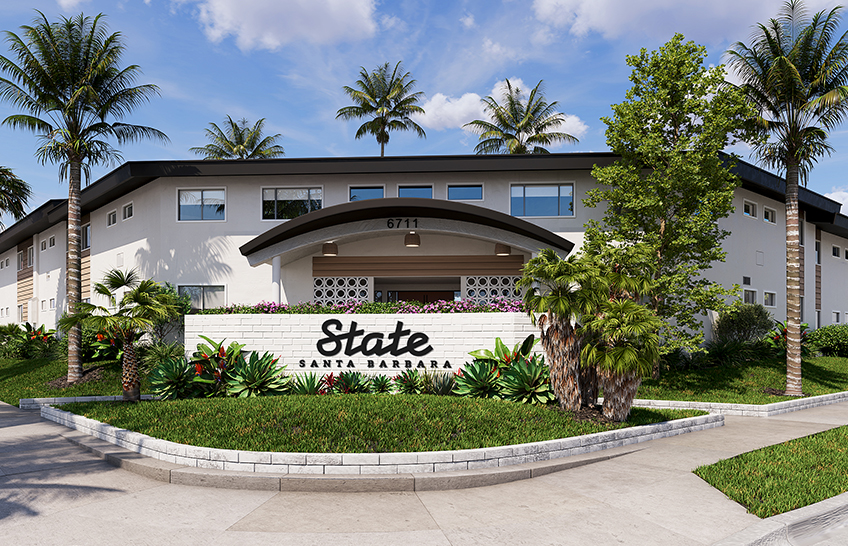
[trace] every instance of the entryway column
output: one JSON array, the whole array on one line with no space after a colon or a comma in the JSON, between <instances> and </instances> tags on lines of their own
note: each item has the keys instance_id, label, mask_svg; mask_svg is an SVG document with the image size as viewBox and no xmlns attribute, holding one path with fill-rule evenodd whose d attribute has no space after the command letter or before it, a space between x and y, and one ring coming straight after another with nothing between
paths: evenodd
<instances>
[{"instance_id":1,"label":"entryway column","mask_svg":"<svg viewBox=\"0 0 848 546\"><path fill-rule=\"evenodd\" d=\"M272 258L272 302L279 304L281 303L281 256L278 255Z\"/></svg>"}]
</instances>

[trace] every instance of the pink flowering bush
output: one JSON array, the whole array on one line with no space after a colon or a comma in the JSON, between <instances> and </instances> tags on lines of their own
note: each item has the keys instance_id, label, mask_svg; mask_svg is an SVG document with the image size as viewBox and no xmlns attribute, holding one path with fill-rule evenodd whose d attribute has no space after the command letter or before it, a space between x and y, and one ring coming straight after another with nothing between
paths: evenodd
<instances>
[{"instance_id":1,"label":"pink flowering bush","mask_svg":"<svg viewBox=\"0 0 848 546\"><path fill-rule=\"evenodd\" d=\"M502 299L486 303L478 303L467 301L438 301L426 304L413 301L385 302L369 302L353 301L342 304L323 305L310 302L300 302L296 304L263 302L253 305L238 304L202 311L201 314L406 314L441 313L526 312L522 300L510 300Z\"/></svg>"}]
</instances>

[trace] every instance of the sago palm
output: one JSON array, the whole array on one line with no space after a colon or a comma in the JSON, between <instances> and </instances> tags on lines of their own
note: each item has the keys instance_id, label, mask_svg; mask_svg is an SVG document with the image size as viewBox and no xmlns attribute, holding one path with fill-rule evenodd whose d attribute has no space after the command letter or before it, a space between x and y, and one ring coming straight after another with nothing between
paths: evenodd
<instances>
[{"instance_id":1,"label":"sago palm","mask_svg":"<svg viewBox=\"0 0 848 546\"><path fill-rule=\"evenodd\" d=\"M116 269L108 271L102 282L94 284L93 292L108 302L107 306L80 302L75 313L69 314L60 319L59 326L65 330L83 324L94 329L107 332L123 341L124 352L122 359L122 384L124 400L135 401L140 400L140 381L135 343L158 322L171 320L177 316L179 312L174 298L157 283L149 279L140 280L136 269L125 272ZM119 299L118 295L119 291L125 291Z\"/></svg>"},{"instance_id":2,"label":"sago palm","mask_svg":"<svg viewBox=\"0 0 848 546\"><path fill-rule=\"evenodd\" d=\"M12 170L6 167L0 166L0 215L10 214L15 220L19 220L25 216L25 210L31 195L31 188L27 183L15 175ZM5 229L4 223L0 222L0 229Z\"/></svg>"},{"instance_id":3,"label":"sago palm","mask_svg":"<svg viewBox=\"0 0 848 546\"><path fill-rule=\"evenodd\" d=\"M534 324L539 326L542 347L547 355L547 362L550 369L551 386L562 408L571 411L579 410L584 401L581 390L579 364L580 338L577 332L577 325L585 315L594 312L609 292L609 287L589 259L571 256L566 259L560 258L553 250L545 249L537 257L530 259L523 269L523 275L516 286L526 289L523 298L526 309Z\"/></svg>"},{"instance_id":4,"label":"sago palm","mask_svg":"<svg viewBox=\"0 0 848 546\"><path fill-rule=\"evenodd\" d=\"M802 396L801 379L801 307L799 213L799 183L805 185L813 165L821 156L831 153L833 147L827 142L828 132L840 124L848 111L848 32L833 43L839 26L841 7L817 13L811 18L807 17L802 1L787 1L778 17L756 27L749 46L739 41L727 52L728 64L740 79L742 89L761 114L761 125L771 138L756 149L760 163L784 172L786 177L786 214L787 370L786 395Z\"/></svg>"},{"instance_id":5,"label":"sago palm","mask_svg":"<svg viewBox=\"0 0 848 546\"><path fill-rule=\"evenodd\" d=\"M545 154L550 153L545 147L558 142L577 143L578 139L572 135L555 131L566 122L565 117L555 110L559 102L546 102L543 92L541 79L525 101L521 88L513 87L507 78L503 87L502 104L490 96L481 99L486 113L490 116L490 120L475 120L463 125L479 135L480 141L474 152L478 154Z\"/></svg>"},{"instance_id":6,"label":"sago palm","mask_svg":"<svg viewBox=\"0 0 848 546\"><path fill-rule=\"evenodd\" d=\"M74 313L81 297L81 250L80 197L82 173L90 174L90 165L111 164L121 159L120 153L106 140L113 137L119 145L150 137L166 142L168 137L154 128L121 122L132 110L159 93L155 85L132 85L141 71L136 64L121 68L120 63L125 47L120 33L108 33L102 14L92 18L81 15L70 18L61 17L58 22L51 22L39 11L39 15L31 26L21 26L22 35L6 31L6 40L14 60L0 55L0 69L7 77L0 77L0 98L26 113L8 116L4 121L5 125L34 132L41 141L35 155L44 163L51 162L60 166L60 179L68 178L68 246L66 284L68 311ZM82 376L80 329L75 327L69 331L68 360L68 383L76 383Z\"/></svg>"},{"instance_id":7,"label":"sago palm","mask_svg":"<svg viewBox=\"0 0 848 546\"><path fill-rule=\"evenodd\" d=\"M354 138L359 139L368 134L374 135L381 148L381 157L385 156L385 146L389 141L391 131L414 131L421 139L426 137L425 131L410 118L414 114L424 114L424 109L417 104L423 97L423 92L412 92L416 82L409 72L404 73L401 61L391 71L388 61L369 73L364 67L360 67L360 79L355 82L355 88L344 85L343 90L354 101L355 105L342 108L338 110L336 117L346 120L368 118L358 129Z\"/></svg>"},{"instance_id":8,"label":"sago palm","mask_svg":"<svg viewBox=\"0 0 848 546\"><path fill-rule=\"evenodd\" d=\"M193 147L188 150L201 156L207 160L250 159L267 159L279 157L284 155L284 148L274 143L283 135L277 134L262 138L265 118L260 119L251 128L247 119L242 119L236 122L228 115L223 129L214 123L210 123L210 128L206 130L206 135L210 143L201 147Z\"/></svg>"}]
</instances>

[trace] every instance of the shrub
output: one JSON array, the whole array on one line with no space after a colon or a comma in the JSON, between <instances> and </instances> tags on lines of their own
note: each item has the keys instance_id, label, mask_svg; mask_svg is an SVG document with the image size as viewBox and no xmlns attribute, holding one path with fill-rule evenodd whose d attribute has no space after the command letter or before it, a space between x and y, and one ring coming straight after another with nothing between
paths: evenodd
<instances>
[{"instance_id":1,"label":"shrub","mask_svg":"<svg viewBox=\"0 0 848 546\"><path fill-rule=\"evenodd\" d=\"M23 358L23 353L25 342L24 332L18 324L14 323L10 323L0 327L0 358L7 359L18 359Z\"/></svg>"},{"instance_id":2,"label":"shrub","mask_svg":"<svg viewBox=\"0 0 848 546\"><path fill-rule=\"evenodd\" d=\"M353 301L342 304L323 305L310 302L300 302L296 304L264 302L255 305L235 304L229 306L201 311L200 314L395 314L450 313L518 312L524 312L522 300L499 299L488 303L476 303L468 301L438 301L426 304L414 301L380 302L365 302Z\"/></svg>"},{"instance_id":3,"label":"shrub","mask_svg":"<svg viewBox=\"0 0 848 546\"><path fill-rule=\"evenodd\" d=\"M338 393L348 394L367 393L371 392L370 385L370 379L360 372L352 371L340 372L335 388Z\"/></svg>"},{"instance_id":4,"label":"shrub","mask_svg":"<svg viewBox=\"0 0 848 546\"><path fill-rule=\"evenodd\" d=\"M233 367L228 372L229 378L226 382L226 391L229 396L244 398L262 396L280 395L286 393L291 379L283 373L283 369L276 366L277 359L267 352L260 357L256 351L250 353L248 359L240 358L236 359Z\"/></svg>"},{"instance_id":5,"label":"shrub","mask_svg":"<svg viewBox=\"0 0 848 546\"><path fill-rule=\"evenodd\" d=\"M170 359L184 358L185 354L184 346L180 343L176 342L170 343L162 341L155 342L143 345L138 348L141 364L138 370L142 373L148 373L156 367L161 362Z\"/></svg>"},{"instance_id":6,"label":"shrub","mask_svg":"<svg viewBox=\"0 0 848 546\"><path fill-rule=\"evenodd\" d=\"M504 371L500 379L501 387L500 396L504 399L527 404L538 405L545 405L554 401L555 397L550 384L549 369L544 362L544 357L540 358L535 355L531 358L522 358Z\"/></svg>"},{"instance_id":7,"label":"shrub","mask_svg":"<svg viewBox=\"0 0 848 546\"><path fill-rule=\"evenodd\" d=\"M199 336L211 345L207 345L202 343L197 345L197 351L192 354L191 363L195 368L195 374L194 381L201 384L206 396L224 396L226 392L226 384L230 377L229 372L235 367L237 360L242 359L241 351L245 345L232 342L227 348L223 348L224 341L217 343L204 336Z\"/></svg>"},{"instance_id":8,"label":"shrub","mask_svg":"<svg viewBox=\"0 0 848 546\"><path fill-rule=\"evenodd\" d=\"M423 378L416 368L409 370L405 370L400 374L394 378L395 387L397 391L403 394L422 394L424 391L424 385Z\"/></svg>"},{"instance_id":9,"label":"shrub","mask_svg":"<svg viewBox=\"0 0 848 546\"><path fill-rule=\"evenodd\" d=\"M706 361L713 366L730 366L742 364L748 360L753 356L752 343L737 339L725 338L716 338L709 341L705 344L706 353Z\"/></svg>"},{"instance_id":10,"label":"shrub","mask_svg":"<svg viewBox=\"0 0 848 546\"><path fill-rule=\"evenodd\" d=\"M538 341L532 333L521 343L516 345L510 350L499 337L495 339L495 350L491 351L487 349L480 349L467 353L479 361L485 361L501 369L508 368L515 361L520 358L529 356L533 348Z\"/></svg>"},{"instance_id":11,"label":"shrub","mask_svg":"<svg viewBox=\"0 0 848 546\"><path fill-rule=\"evenodd\" d=\"M475 398L499 398L500 387L498 367L493 365L487 360L476 360L471 363L455 374L456 387L453 392L460 396L465 396Z\"/></svg>"},{"instance_id":12,"label":"shrub","mask_svg":"<svg viewBox=\"0 0 848 546\"><path fill-rule=\"evenodd\" d=\"M787 338L787 330L784 322L778 322L775 326L774 330L769 333L766 341L773 350L781 356L786 356ZM810 357L812 352L808 345L807 338L808 324L802 322L801 327L801 354L802 358L806 358Z\"/></svg>"},{"instance_id":13,"label":"shrub","mask_svg":"<svg viewBox=\"0 0 848 546\"><path fill-rule=\"evenodd\" d=\"M391 379L387 376L383 375L374 375L371 380L371 391L376 394L386 394L392 392L393 388L393 384Z\"/></svg>"},{"instance_id":14,"label":"shrub","mask_svg":"<svg viewBox=\"0 0 848 546\"><path fill-rule=\"evenodd\" d=\"M423 393L442 396L447 396L452 395L456 384L453 373L444 371L428 371L423 376Z\"/></svg>"},{"instance_id":15,"label":"shrub","mask_svg":"<svg viewBox=\"0 0 848 546\"><path fill-rule=\"evenodd\" d=\"M825 356L848 357L848 324L835 324L818 328L810 333L808 337L809 344Z\"/></svg>"},{"instance_id":16,"label":"shrub","mask_svg":"<svg viewBox=\"0 0 848 546\"><path fill-rule=\"evenodd\" d=\"M736 304L720 314L716 324L715 339L750 342L763 338L774 326L774 320L766 309L760 304Z\"/></svg>"},{"instance_id":17,"label":"shrub","mask_svg":"<svg viewBox=\"0 0 848 546\"><path fill-rule=\"evenodd\" d=\"M322 385L322 378L313 372L295 375L291 389L291 394L310 395L317 395L321 393Z\"/></svg>"},{"instance_id":18,"label":"shrub","mask_svg":"<svg viewBox=\"0 0 848 546\"><path fill-rule=\"evenodd\" d=\"M199 391L197 384L193 381L195 374L195 368L183 357L160 360L153 368L149 375L149 380L152 393L162 399L169 400L195 397Z\"/></svg>"}]
</instances>

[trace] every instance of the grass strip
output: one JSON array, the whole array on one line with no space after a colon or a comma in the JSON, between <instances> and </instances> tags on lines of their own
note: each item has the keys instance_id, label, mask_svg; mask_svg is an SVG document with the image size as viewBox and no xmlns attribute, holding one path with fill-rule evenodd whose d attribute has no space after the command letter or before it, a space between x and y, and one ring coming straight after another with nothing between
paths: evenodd
<instances>
[{"instance_id":1,"label":"grass strip","mask_svg":"<svg viewBox=\"0 0 848 546\"><path fill-rule=\"evenodd\" d=\"M45 358L41 359L23 360L4 359L0 360L0 400L11 405L18 405L20 398L37 398L56 397L122 395L121 379L121 361L107 361L85 364L83 368L102 367L102 380L83 383L63 389L48 387L48 382L67 375L67 360L63 358L55 359ZM141 389L146 389L144 383Z\"/></svg>"},{"instance_id":2,"label":"grass strip","mask_svg":"<svg viewBox=\"0 0 848 546\"><path fill-rule=\"evenodd\" d=\"M767 404L792 399L763 392L765 388L785 390L786 370L785 362L778 359L767 359L736 366L729 366L690 370L667 370L657 381L649 378L644 380L635 397L645 399L758 404ZM804 360L802 364L803 392L811 397L848 390L848 358L828 357L817 357Z\"/></svg>"},{"instance_id":3,"label":"grass strip","mask_svg":"<svg viewBox=\"0 0 848 546\"><path fill-rule=\"evenodd\" d=\"M698 467L694 473L760 518L765 518L816 503L848 491L848 427L845 426L746 453L710 465Z\"/></svg>"},{"instance_id":4,"label":"grass strip","mask_svg":"<svg viewBox=\"0 0 848 546\"><path fill-rule=\"evenodd\" d=\"M498 400L419 395L366 395L310 396L289 395L249 399L230 398L145 402L135 404L115 403L80 403L63 406L66 410L118 427L179 443L206 447L255 451L349 453L431 451L482 448L571 437L625 427L705 414L691 410L651 410L634 408L629 423L613 425L574 421L570 413L551 407L539 407Z\"/></svg>"}]
</instances>

